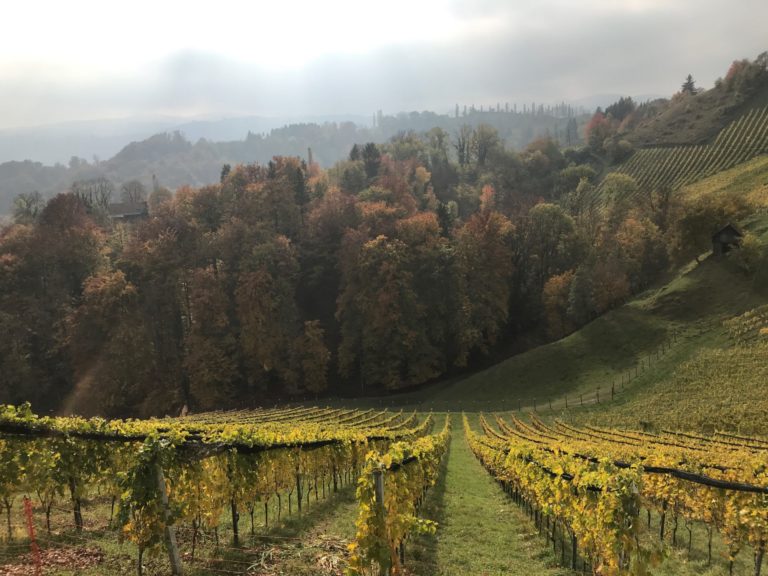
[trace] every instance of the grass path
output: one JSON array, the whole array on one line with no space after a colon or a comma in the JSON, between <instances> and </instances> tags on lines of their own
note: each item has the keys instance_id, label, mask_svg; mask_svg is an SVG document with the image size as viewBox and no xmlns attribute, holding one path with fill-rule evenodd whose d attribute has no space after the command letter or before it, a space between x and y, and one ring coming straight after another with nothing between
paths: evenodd
<instances>
[{"instance_id":1,"label":"grass path","mask_svg":"<svg viewBox=\"0 0 768 576\"><path fill-rule=\"evenodd\" d=\"M469 449L461 427L454 416L454 430L445 474L432 491L425 504L423 516L437 520L440 526L436 535L419 537L407 550L406 566L410 573L419 576L454 576L460 574L470 574L474 576L490 576L520 574L532 576L552 576L571 573L556 567L552 555L535 533L533 527L484 470Z\"/></svg>"}]
</instances>

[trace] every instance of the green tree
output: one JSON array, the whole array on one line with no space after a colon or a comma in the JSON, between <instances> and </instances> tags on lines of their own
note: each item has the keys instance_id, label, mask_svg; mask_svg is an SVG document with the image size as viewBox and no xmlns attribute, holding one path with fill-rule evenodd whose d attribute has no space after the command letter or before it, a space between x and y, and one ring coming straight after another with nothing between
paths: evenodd
<instances>
[{"instance_id":1,"label":"green tree","mask_svg":"<svg viewBox=\"0 0 768 576\"><path fill-rule=\"evenodd\" d=\"M456 237L458 296L459 301L456 333L457 345L456 365L465 366L472 351L487 353L491 345L495 344L509 316L510 279L512 271L512 254L510 242L514 228L507 218L494 210L473 215L458 232Z\"/></svg>"},{"instance_id":2,"label":"green tree","mask_svg":"<svg viewBox=\"0 0 768 576\"><path fill-rule=\"evenodd\" d=\"M697 92L697 88L695 87L695 83L693 78L691 74L688 74L684 82L681 87L682 94L686 94L695 95Z\"/></svg>"}]
</instances>

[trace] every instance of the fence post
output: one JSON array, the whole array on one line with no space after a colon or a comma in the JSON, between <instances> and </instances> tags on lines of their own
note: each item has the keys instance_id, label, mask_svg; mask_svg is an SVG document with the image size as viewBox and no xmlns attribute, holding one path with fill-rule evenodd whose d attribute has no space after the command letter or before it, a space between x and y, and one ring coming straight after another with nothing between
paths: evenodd
<instances>
[{"instance_id":1,"label":"fence post","mask_svg":"<svg viewBox=\"0 0 768 576\"><path fill-rule=\"evenodd\" d=\"M165 481L162 469L159 463L155 463L155 473L158 489L160 492L165 525L164 532L164 537L173 576L182 576L182 565L176 541L175 532L173 527L170 523L170 513Z\"/></svg>"},{"instance_id":2,"label":"fence post","mask_svg":"<svg viewBox=\"0 0 768 576\"><path fill-rule=\"evenodd\" d=\"M383 519L386 513L384 503L385 492L384 491L384 471L379 468L374 470L372 474L373 476L376 505L378 513L380 513ZM380 565L381 573L387 575L391 574L391 562L387 554L386 560ZM384 519L384 525L386 530L386 519Z\"/></svg>"},{"instance_id":3,"label":"fence post","mask_svg":"<svg viewBox=\"0 0 768 576\"><path fill-rule=\"evenodd\" d=\"M35 576L41 576L42 572L40 553L36 538L33 519L32 504L31 500L26 496L24 496L23 503L27 526L28 535L30 539L30 546L35 567Z\"/></svg>"}]
</instances>

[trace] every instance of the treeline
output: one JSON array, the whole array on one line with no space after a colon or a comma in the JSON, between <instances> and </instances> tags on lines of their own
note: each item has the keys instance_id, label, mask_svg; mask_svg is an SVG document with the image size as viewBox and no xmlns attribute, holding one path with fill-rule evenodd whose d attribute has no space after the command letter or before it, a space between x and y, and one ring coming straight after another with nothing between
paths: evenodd
<instances>
[{"instance_id":1,"label":"treeline","mask_svg":"<svg viewBox=\"0 0 768 576\"><path fill-rule=\"evenodd\" d=\"M454 135L465 125L475 128L481 124L492 125L508 146L520 150L537 138L549 136L565 146L580 144L581 129L588 118L583 112L564 105L549 107L531 105L519 111L515 108L478 109L471 107L453 115L424 112L399 113L395 115L375 114L373 127L361 126L351 122L302 123L289 125L263 134L243 131L244 140L220 142L203 139L191 142L180 131L158 134L138 142L130 143L110 159L89 161L74 156L67 165L44 166L36 161L0 163L0 215L10 213L14 195L36 191L46 198L69 189L74 182L98 178L106 178L118 185L136 179L149 187L154 177L165 186L175 188L184 185L201 186L217 182L222 164L257 162L265 164L274 156L306 156L311 147L314 161L326 168L345 158L355 142L385 143L392 137L402 133L428 131L436 126Z\"/></svg>"},{"instance_id":2,"label":"treeline","mask_svg":"<svg viewBox=\"0 0 768 576\"><path fill-rule=\"evenodd\" d=\"M128 225L109 220L103 187L82 187L44 203L28 196L18 198L15 222L0 232L0 402L32 401L36 407L115 415L164 413L186 404L200 409L319 393L374 393L410 387L475 363L502 344L521 336L558 338L622 301L667 268L670 258L686 257L706 247L712 227L749 209L735 200L713 201L694 211L663 191L638 191L631 178L613 175L602 189L609 199L598 206L591 199L596 175L589 149L562 149L551 139L538 140L519 153L506 148L493 127L463 128L454 138L442 129L397 137L384 145L353 146L348 159L326 170L293 157L276 157L264 165L223 166L218 184L198 188L182 187L172 194L158 185L149 194L150 217ZM137 185L122 190L132 201L141 200L145 192Z\"/></svg>"}]
</instances>

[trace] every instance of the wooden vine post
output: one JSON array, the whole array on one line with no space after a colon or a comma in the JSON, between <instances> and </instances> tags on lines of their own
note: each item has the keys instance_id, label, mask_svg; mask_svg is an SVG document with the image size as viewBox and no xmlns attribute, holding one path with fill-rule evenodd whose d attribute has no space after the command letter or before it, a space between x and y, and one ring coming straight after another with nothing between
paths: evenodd
<instances>
[{"instance_id":1,"label":"wooden vine post","mask_svg":"<svg viewBox=\"0 0 768 576\"><path fill-rule=\"evenodd\" d=\"M386 527L386 511L384 497L385 499L384 484L384 471L379 468L373 470L372 474L373 478L375 496L377 512L381 517L383 526ZM391 575L391 563L388 554L382 560L380 567L381 574Z\"/></svg>"},{"instance_id":2,"label":"wooden vine post","mask_svg":"<svg viewBox=\"0 0 768 576\"><path fill-rule=\"evenodd\" d=\"M23 502L28 534L32 556L35 567L35 576L42 576L42 569L40 551L36 539L33 517L32 506L31 500L26 496L24 496Z\"/></svg>"},{"instance_id":3,"label":"wooden vine post","mask_svg":"<svg viewBox=\"0 0 768 576\"><path fill-rule=\"evenodd\" d=\"M165 526L164 531L164 538L173 576L182 576L182 565L177 545L175 533L173 526L170 522L170 514L169 505L164 475L161 467L159 463L155 463L155 475L163 509L164 522Z\"/></svg>"}]
</instances>

